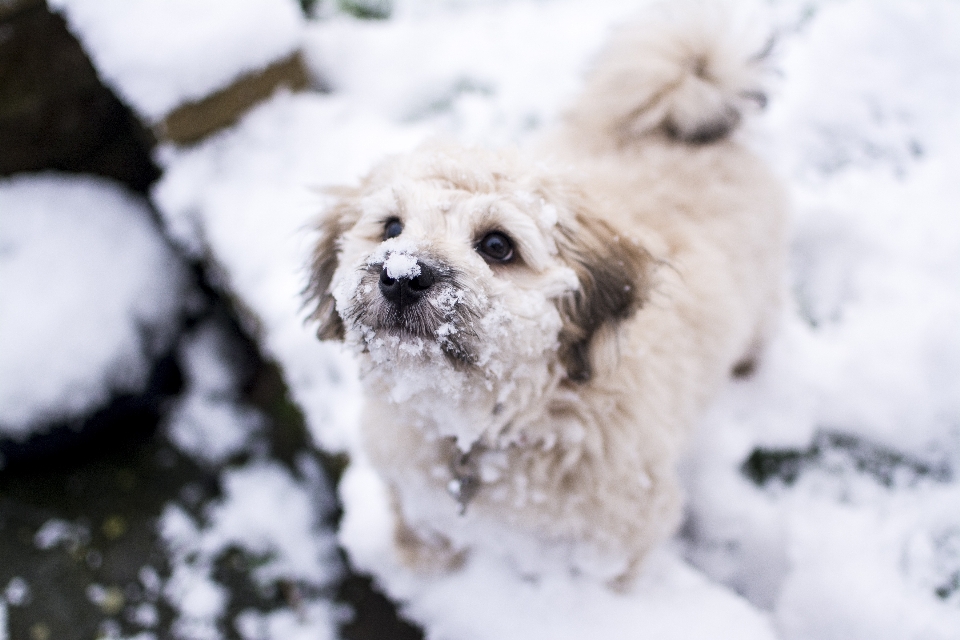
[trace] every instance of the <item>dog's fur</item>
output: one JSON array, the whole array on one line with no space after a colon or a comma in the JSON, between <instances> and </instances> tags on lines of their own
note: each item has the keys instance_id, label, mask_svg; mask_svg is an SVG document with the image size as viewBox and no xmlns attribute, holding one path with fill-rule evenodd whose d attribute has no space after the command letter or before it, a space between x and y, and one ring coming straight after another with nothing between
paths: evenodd
<instances>
[{"instance_id":1,"label":"dog's fur","mask_svg":"<svg viewBox=\"0 0 960 640\"><path fill-rule=\"evenodd\" d=\"M366 396L362 427L366 454L394 493L397 550L405 562L427 570L452 569L474 548L505 555L527 572L560 566L614 580L628 581L649 549L676 528L681 504L675 465L691 426L719 385L742 360L753 356L767 329L780 289L784 208L781 190L759 161L730 137L745 110L762 100L757 74L762 63L715 25L716 16L691 16L618 32L562 125L532 155L430 144L409 155L388 159L353 188L343 188L320 220L310 291L321 339L345 340L360 357ZM494 230L512 238L516 258L504 264L482 257L477 244ZM380 280L416 286L420 301L395 305L384 295ZM399 236L383 239L391 220L403 225Z\"/></svg>"}]
</instances>

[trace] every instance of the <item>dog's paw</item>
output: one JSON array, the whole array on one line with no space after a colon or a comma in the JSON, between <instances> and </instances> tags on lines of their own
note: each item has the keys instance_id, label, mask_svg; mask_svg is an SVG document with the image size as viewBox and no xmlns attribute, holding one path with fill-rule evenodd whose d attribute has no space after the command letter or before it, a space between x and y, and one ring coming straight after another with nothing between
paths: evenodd
<instances>
[{"instance_id":1,"label":"dog's paw","mask_svg":"<svg viewBox=\"0 0 960 640\"><path fill-rule=\"evenodd\" d=\"M399 522L395 528L394 537L395 549L400 560L404 565L422 573L439 574L454 571L462 567L466 560L467 555L466 551L456 549L446 537L436 534L429 536L422 536L404 523Z\"/></svg>"},{"instance_id":2,"label":"dog's paw","mask_svg":"<svg viewBox=\"0 0 960 640\"><path fill-rule=\"evenodd\" d=\"M394 490L393 494L394 520L394 548L401 563L410 568L422 573L439 574L454 571L463 566L467 557L467 551L456 548L446 536L434 531L417 531L407 523L399 507L398 498Z\"/></svg>"}]
</instances>

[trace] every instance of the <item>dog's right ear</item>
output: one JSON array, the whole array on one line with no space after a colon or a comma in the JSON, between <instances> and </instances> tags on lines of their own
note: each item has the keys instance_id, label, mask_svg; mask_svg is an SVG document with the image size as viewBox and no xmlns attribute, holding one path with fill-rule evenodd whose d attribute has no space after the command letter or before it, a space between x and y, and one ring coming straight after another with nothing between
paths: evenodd
<instances>
[{"instance_id":1,"label":"dog's right ear","mask_svg":"<svg viewBox=\"0 0 960 640\"><path fill-rule=\"evenodd\" d=\"M317 337L322 340L343 340L346 334L342 320L337 312L334 298L331 291L331 285L334 274L339 264L340 240L343 233L354 226L361 213L355 203L359 192L355 189L345 188L327 189L328 194L338 196L339 200L322 214L317 225L319 236L313 252L309 282L305 292L306 304L315 307L309 318L318 322Z\"/></svg>"}]
</instances>

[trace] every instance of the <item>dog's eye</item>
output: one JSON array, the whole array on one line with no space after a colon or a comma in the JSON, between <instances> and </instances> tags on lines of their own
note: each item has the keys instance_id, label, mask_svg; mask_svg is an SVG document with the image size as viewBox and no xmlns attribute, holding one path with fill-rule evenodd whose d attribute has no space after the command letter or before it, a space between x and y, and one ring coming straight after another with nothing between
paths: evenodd
<instances>
[{"instance_id":1,"label":"dog's eye","mask_svg":"<svg viewBox=\"0 0 960 640\"><path fill-rule=\"evenodd\" d=\"M492 232L485 235L476 247L483 257L489 261L504 263L511 261L514 256L514 250L512 241L504 234L500 232Z\"/></svg>"},{"instance_id":2,"label":"dog's eye","mask_svg":"<svg viewBox=\"0 0 960 640\"><path fill-rule=\"evenodd\" d=\"M395 218L390 218L385 222L383 237L384 240L390 239L398 236L402 233L403 225L399 219Z\"/></svg>"}]
</instances>

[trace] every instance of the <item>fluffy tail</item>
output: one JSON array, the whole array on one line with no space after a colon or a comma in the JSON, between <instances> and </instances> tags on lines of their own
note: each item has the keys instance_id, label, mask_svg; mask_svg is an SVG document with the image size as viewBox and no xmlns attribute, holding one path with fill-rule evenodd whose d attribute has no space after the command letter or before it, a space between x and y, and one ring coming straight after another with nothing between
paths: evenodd
<instances>
[{"instance_id":1,"label":"fluffy tail","mask_svg":"<svg viewBox=\"0 0 960 640\"><path fill-rule=\"evenodd\" d=\"M742 19L733 5L693 1L658 5L642 20L619 29L599 57L580 99L569 115L571 124L585 134L600 137L596 142L623 145L646 134L661 133L673 139L689 143L707 143L727 136L738 126L746 109L766 106L764 80L767 74L767 62L774 40Z\"/></svg>"}]
</instances>

